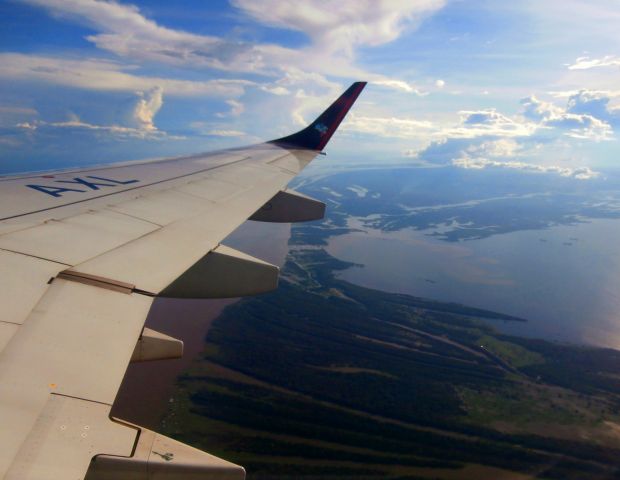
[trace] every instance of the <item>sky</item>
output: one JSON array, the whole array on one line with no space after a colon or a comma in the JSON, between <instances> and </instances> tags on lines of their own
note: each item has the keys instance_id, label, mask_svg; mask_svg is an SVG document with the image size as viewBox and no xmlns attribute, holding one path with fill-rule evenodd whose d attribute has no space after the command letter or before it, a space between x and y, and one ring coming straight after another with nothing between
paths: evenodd
<instances>
[{"instance_id":1,"label":"sky","mask_svg":"<svg viewBox=\"0 0 620 480\"><path fill-rule=\"evenodd\" d=\"M0 0L0 174L53 169L147 158L159 158L256 143L294 132L310 122L353 81L364 80L370 83L328 147L333 166L350 167L385 164L399 164L475 169L509 169L544 175L559 175L586 181L616 167L620 146L617 136L620 125L620 13L616 0L564 0L499 2L495 0L272 0L108 1L86 0Z\"/></svg>"}]
</instances>

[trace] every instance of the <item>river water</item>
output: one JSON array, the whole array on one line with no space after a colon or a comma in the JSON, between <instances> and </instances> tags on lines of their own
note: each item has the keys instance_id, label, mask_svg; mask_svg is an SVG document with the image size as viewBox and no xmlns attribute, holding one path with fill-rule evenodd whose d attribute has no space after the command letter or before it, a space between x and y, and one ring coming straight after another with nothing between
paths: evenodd
<instances>
[{"instance_id":1,"label":"river water","mask_svg":"<svg viewBox=\"0 0 620 480\"><path fill-rule=\"evenodd\" d=\"M361 268L354 267L339 273L339 277L360 285L383 290L465 304L525 318L528 322L493 322L499 329L507 333L553 340L620 348L620 221L594 219L573 225L552 227L544 230L521 231L455 243L440 240L423 231L407 229L396 232L386 232L365 228L359 218L350 218L349 227L365 230L331 238L327 251L336 258L365 265Z\"/></svg>"}]
</instances>

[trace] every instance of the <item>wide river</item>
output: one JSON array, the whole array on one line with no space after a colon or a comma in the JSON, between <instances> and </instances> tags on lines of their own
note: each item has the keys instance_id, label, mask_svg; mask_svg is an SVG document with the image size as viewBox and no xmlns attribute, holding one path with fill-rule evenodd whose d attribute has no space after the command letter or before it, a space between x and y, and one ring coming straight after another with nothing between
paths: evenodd
<instances>
[{"instance_id":1,"label":"wide river","mask_svg":"<svg viewBox=\"0 0 620 480\"><path fill-rule=\"evenodd\" d=\"M620 220L591 220L575 225L497 235L483 239L449 243L430 236L425 232L407 229L396 232L384 232L363 227L359 219L351 218L350 227L363 229L366 233L356 232L332 238L327 249L334 257L365 265L361 268L354 267L339 273L340 278L368 287L469 305L526 318L528 322L494 322L500 330L518 335L620 348Z\"/></svg>"}]
</instances>

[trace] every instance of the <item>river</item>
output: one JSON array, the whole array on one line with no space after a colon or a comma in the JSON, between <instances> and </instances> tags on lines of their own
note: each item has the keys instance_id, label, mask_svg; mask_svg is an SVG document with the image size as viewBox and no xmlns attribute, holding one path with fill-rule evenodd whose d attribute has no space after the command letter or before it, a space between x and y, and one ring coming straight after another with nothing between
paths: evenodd
<instances>
[{"instance_id":1,"label":"river","mask_svg":"<svg viewBox=\"0 0 620 480\"><path fill-rule=\"evenodd\" d=\"M562 341L620 348L620 221L595 219L573 225L552 227L542 230L521 231L455 243L440 240L423 231L407 229L396 232L385 232L365 228L359 219L351 218L348 226L365 230L334 237L330 240L327 251L339 259L364 264L363 268L354 267L339 273L339 277L366 287L465 304L526 318L528 323L496 322L496 326L506 333Z\"/></svg>"}]
</instances>

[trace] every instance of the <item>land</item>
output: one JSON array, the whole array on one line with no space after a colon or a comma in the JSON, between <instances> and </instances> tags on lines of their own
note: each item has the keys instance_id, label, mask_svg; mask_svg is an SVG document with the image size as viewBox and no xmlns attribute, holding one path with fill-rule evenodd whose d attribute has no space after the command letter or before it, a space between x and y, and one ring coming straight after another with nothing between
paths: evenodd
<instances>
[{"instance_id":1,"label":"land","mask_svg":"<svg viewBox=\"0 0 620 480\"><path fill-rule=\"evenodd\" d=\"M333 272L350 266L315 248L291 250L285 267L283 280L277 292L242 301L227 308L210 328L203 355L181 378L162 430L167 434L248 467L249 478L468 478L479 477L500 478L511 474L536 475L542 478L609 478L617 473L617 459L620 454L620 377L615 374L620 364L619 351L556 344L499 335L487 321L522 321L488 311L362 288L337 279Z\"/></svg>"},{"instance_id":2,"label":"land","mask_svg":"<svg viewBox=\"0 0 620 480\"><path fill-rule=\"evenodd\" d=\"M374 175L375 182L394 182L396 188L360 187L348 173L346 183L355 186L347 190L331 177L304 186L303 192L329 201L327 220L293 227L279 290L229 305L214 321L205 338L203 352L179 378L160 429L166 434L246 467L249 479L322 478L339 479L455 479L494 478L600 479L620 476L620 351L504 335L494 326L501 322L524 322L521 318L462 305L363 288L338 278L338 272L355 266L332 257L323 249L330 237L350 232L349 217L363 218L382 230L411 227L433 232L443 241L460 241L524 229L541 229L551 225L581 221L585 203L580 195L554 197L554 208L539 211L528 195L509 198L489 185L475 205L494 202L497 209L514 212L511 218L478 214L468 197L455 188L433 198L433 188L416 188L428 197L409 201L434 206L423 211L394 206L393 196L406 197L399 185L399 171ZM614 218L619 214L610 203L588 207L597 218Z\"/></svg>"}]
</instances>

